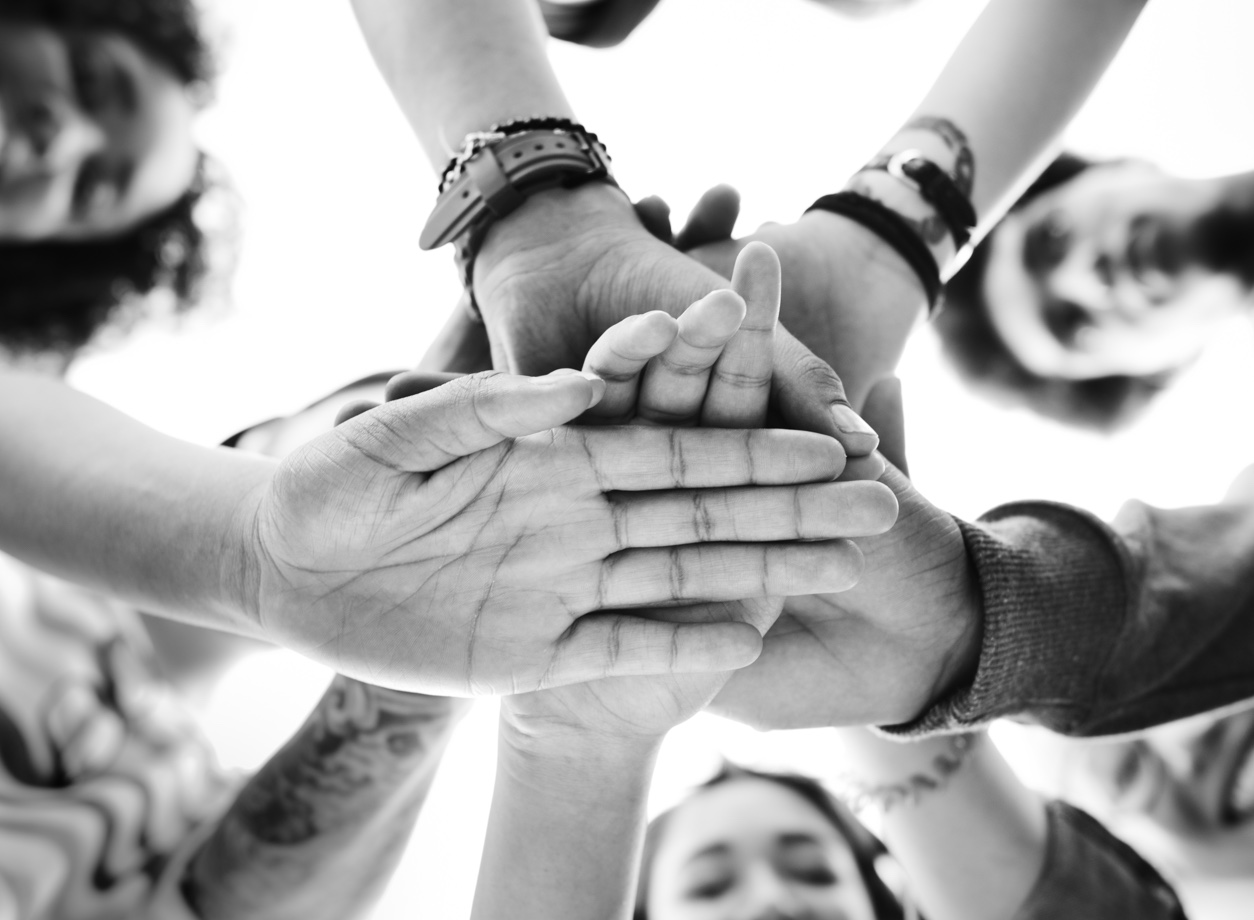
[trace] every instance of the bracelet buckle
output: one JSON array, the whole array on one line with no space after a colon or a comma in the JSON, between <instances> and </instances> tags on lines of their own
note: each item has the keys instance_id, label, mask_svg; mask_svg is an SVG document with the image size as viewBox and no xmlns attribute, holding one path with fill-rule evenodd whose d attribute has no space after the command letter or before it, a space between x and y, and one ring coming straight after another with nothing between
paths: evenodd
<instances>
[{"instance_id":1,"label":"bracelet buckle","mask_svg":"<svg viewBox=\"0 0 1254 920\"><path fill-rule=\"evenodd\" d=\"M907 164L914 161L926 159L922 151L913 148L909 148L890 155L885 165L885 170L892 176L905 184L921 196L925 197L923 188L919 181L906 170Z\"/></svg>"}]
</instances>

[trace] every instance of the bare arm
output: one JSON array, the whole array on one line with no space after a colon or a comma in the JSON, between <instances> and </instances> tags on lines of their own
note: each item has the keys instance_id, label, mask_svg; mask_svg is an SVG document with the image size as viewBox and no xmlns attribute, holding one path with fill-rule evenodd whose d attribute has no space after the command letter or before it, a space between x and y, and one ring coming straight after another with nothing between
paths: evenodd
<instances>
[{"instance_id":1,"label":"bare arm","mask_svg":"<svg viewBox=\"0 0 1254 920\"><path fill-rule=\"evenodd\" d=\"M164 436L94 399L46 378L0 371L0 548L38 567L123 598L145 609L168 613L201 625L261 636L256 620L245 613L242 581L249 543L242 512L250 499L270 482L276 464L270 460L223 450L209 450Z\"/></svg>"},{"instance_id":2,"label":"bare arm","mask_svg":"<svg viewBox=\"0 0 1254 920\"><path fill-rule=\"evenodd\" d=\"M935 920L1003 920L1014 917L1038 879L1046 857L1047 831L1045 803L1023 785L984 733L932 738L912 744L881 739L864 728L838 730L846 752L845 760L865 798L882 805L884 841L910 877L910 889L924 915Z\"/></svg>"},{"instance_id":3,"label":"bare arm","mask_svg":"<svg viewBox=\"0 0 1254 920\"><path fill-rule=\"evenodd\" d=\"M846 756L865 798L881 803L885 841L908 875L911 895L924 916L937 920L1045 920L1075 916L1178 919L1184 914L1172 889L1148 863L1089 816L1061 802L1046 803L1020 781L985 734L933 737L917 743L890 742L864 729L842 729Z\"/></svg>"},{"instance_id":4,"label":"bare arm","mask_svg":"<svg viewBox=\"0 0 1254 920\"><path fill-rule=\"evenodd\" d=\"M915 112L879 152L884 155L914 148L945 170L972 201L979 220L971 242L984 236L1047 162L1057 138L1087 98L1123 42L1146 0L992 0L955 52ZM725 275L738 248L751 238L766 242L778 251L785 271L781 323L841 375L852 405L859 408L874 382L894 369L924 304L923 287L906 262L879 236L844 216L819 210L807 213L792 225L767 225L748 239L715 243L692 250L694 256ZM859 172L846 187L885 204L908 221L927 244L944 278L954 271L955 242L936 210L910 187L881 169Z\"/></svg>"},{"instance_id":5,"label":"bare arm","mask_svg":"<svg viewBox=\"0 0 1254 920\"><path fill-rule=\"evenodd\" d=\"M488 330L494 366L533 374L580 362L598 335L624 317L659 309L678 316L687 306L725 283L718 275L651 236L636 217L625 194L605 182L591 182L574 189L550 189L536 193L489 228L474 263L473 287ZM499 122L536 115L570 117L575 115L546 59L544 26L535 4L527 0L354 0L354 9L375 60L436 170L442 167L469 132L482 131ZM826 433L840 441L850 455L863 456L874 448L874 434L849 408L838 377L788 334L777 336L773 368L779 409L794 427Z\"/></svg>"},{"instance_id":6,"label":"bare arm","mask_svg":"<svg viewBox=\"0 0 1254 920\"><path fill-rule=\"evenodd\" d=\"M181 891L188 904L203 920L260 918L316 920L361 916L381 891L402 853L455 725L468 708L468 701L403 693L375 687L338 676L295 737L254 775L186 869Z\"/></svg>"},{"instance_id":7,"label":"bare arm","mask_svg":"<svg viewBox=\"0 0 1254 920\"><path fill-rule=\"evenodd\" d=\"M631 916L649 786L661 737L633 739L593 731L573 732L563 738L537 737L523 740L503 722L492 808L472 914L473 920L512 918L542 920L583 920L587 918L626 918Z\"/></svg>"},{"instance_id":8,"label":"bare arm","mask_svg":"<svg viewBox=\"0 0 1254 920\"><path fill-rule=\"evenodd\" d=\"M466 134L511 118L540 114L573 117L573 113L548 62L544 46L546 32L536 4L517 0L420 0L411 3L394 0L353 0L353 7L374 59L435 168L442 168Z\"/></svg>"}]
</instances>

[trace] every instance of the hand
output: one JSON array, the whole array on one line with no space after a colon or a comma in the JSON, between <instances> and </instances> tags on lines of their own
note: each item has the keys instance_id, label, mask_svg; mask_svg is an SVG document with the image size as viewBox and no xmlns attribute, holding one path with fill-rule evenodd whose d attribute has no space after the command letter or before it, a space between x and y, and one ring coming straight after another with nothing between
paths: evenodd
<instances>
[{"instance_id":1,"label":"hand","mask_svg":"<svg viewBox=\"0 0 1254 920\"><path fill-rule=\"evenodd\" d=\"M731 239L740 199L729 186L715 186L701 198L673 243L699 262L727 277L739 251L753 241L767 242L780 256L783 280L780 321L806 347L838 371L852 406L860 408L874 382L894 370L924 300L923 288L905 261L875 234L848 218L821 211L809 212L792 224L765 224L750 236ZM641 200L636 207L647 225L666 240L669 230L666 206L659 198Z\"/></svg>"},{"instance_id":2,"label":"hand","mask_svg":"<svg viewBox=\"0 0 1254 920\"><path fill-rule=\"evenodd\" d=\"M897 468L889 467L881 480L895 492L900 508L897 522L887 534L858 541L867 563L857 586L845 593L788 598L784 613L765 637L763 652L752 666L736 672L712 706L712 710L761 728L791 728L839 725L896 724L912 720L943 695L969 680L974 673L980 642L979 605L960 532L951 517L928 503ZM895 379L875 387L866 409L884 435L884 445L895 452L903 445L899 389Z\"/></svg>"},{"instance_id":3,"label":"hand","mask_svg":"<svg viewBox=\"0 0 1254 920\"><path fill-rule=\"evenodd\" d=\"M767 246L747 246L734 267L732 291L715 291L688 308L677 321L661 311L627 318L603 334L590 351L583 367L608 381L605 397L584 416L591 423L738 425L759 424L765 419L770 383L772 343L779 298L779 262ZM633 739L648 745L706 706L731 674L719 673L607 679L505 698L502 707L503 739L516 745L566 743L568 752L587 750L581 739ZM866 482L829 483L823 496L831 503L797 516L795 510L785 511L803 531L811 514L840 525L847 537L882 531L892 524L896 506L884 487ZM766 632L782 609L782 597L759 597L738 602L702 606L683 611L659 609L652 614L664 620L744 622Z\"/></svg>"},{"instance_id":4,"label":"hand","mask_svg":"<svg viewBox=\"0 0 1254 920\"><path fill-rule=\"evenodd\" d=\"M360 681L443 696L511 692L611 675L727 669L750 661L759 649L759 631L739 623L674 624L600 610L735 599L764 591L781 594L837 589L848 585L850 549L842 542L794 542L793 503L819 502L828 485L796 486L830 480L843 465L839 447L826 437L805 432L557 428L594 404L602 384L571 371L539 379L521 379L498 373L473 376L366 412L289 455L256 501L240 511L241 526L255 552L245 578L245 602L271 638ZM820 541L844 535L839 527L815 520L803 537Z\"/></svg>"},{"instance_id":5,"label":"hand","mask_svg":"<svg viewBox=\"0 0 1254 920\"><path fill-rule=\"evenodd\" d=\"M726 286L726 280L651 235L618 190L599 182L571 190L551 190L531 196L523 206L491 228L475 262L474 288L489 332L495 366L533 374L581 359L599 334L629 315L661 310L674 316L711 291ZM849 408L839 379L829 367L782 329L774 336L772 403L789 426L828 434L840 441L850 456L865 456L874 449L875 433Z\"/></svg>"}]
</instances>

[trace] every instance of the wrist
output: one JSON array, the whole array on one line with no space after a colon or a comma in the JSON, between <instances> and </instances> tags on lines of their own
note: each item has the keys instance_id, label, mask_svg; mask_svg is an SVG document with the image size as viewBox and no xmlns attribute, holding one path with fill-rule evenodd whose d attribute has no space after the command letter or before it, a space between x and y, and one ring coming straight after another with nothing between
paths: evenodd
<instances>
[{"instance_id":1,"label":"wrist","mask_svg":"<svg viewBox=\"0 0 1254 920\"><path fill-rule=\"evenodd\" d=\"M264 496L270 485L273 471L245 488L231 514L224 540L219 576L221 601L237 619L242 615L260 637L264 637L260 601L263 562L265 555L260 526Z\"/></svg>"},{"instance_id":2,"label":"wrist","mask_svg":"<svg viewBox=\"0 0 1254 920\"><path fill-rule=\"evenodd\" d=\"M590 729L585 726L558 722L554 720L523 717L511 710L510 701L508 697L502 701L498 732L498 742L501 756L510 758L513 763L526 770L555 771L575 776L591 773L616 773L626 769L630 771L652 762L661 746L665 733L624 734Z\"/></svg>"},{"instance_id":3,"label":"wrist","mask_svg":"<svg viewBox=\"0 0 1254 920\"><path fill-rule=\"evenodd\" d=\"M639 221L629 199L619 187L605 181L591 181L574 188L551 188L531 194L517 209L492 224L484 238L475 261L476 279L490 273L497 265L515 255L526 254L556 243L564 250L577 250L596 245L595 235L598 228L615 229L639 227Z\"/></svg>"},{"instance_id":4,"label":"wrist","mask_svg":"<svg viewBox=\"0 0 1254 920\"><path fill-rule=\"evenodd\" d=\"M865 170L854 175L846 185L846 189L876 200L888 207L907 221L927 247L935 262L938 270L944 275L945 269L955 258L957 250L948 228L936 209L915 192L884 170Z\"/></svg>"},{"instance_id":5,"label":"wrist","mask_svg":"<svg viewBox=\"0 0 1254 920\"><path fill-rule=\"evenodd\" d=\"M950 620L955 634L940 664L939 674L929 697L929 707L973 683L978 666L983 638L983 613L969 559L964 553L961 567L949 594L952 599L953 609Z\"/></svg>"}]
</instances>

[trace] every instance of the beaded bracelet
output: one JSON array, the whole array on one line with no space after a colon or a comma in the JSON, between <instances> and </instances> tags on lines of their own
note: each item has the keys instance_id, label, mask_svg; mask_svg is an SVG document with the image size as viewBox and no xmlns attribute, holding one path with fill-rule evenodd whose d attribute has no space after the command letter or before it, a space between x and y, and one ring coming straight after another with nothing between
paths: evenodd
<instances>
[{"instance_id":1,"label":"beaded bracelet","mask_svg":"<svg viewBox=\"0 0 1254 920\"><path fill-rule=\"evenodd\" d=\"M901 216L878 200L854 191L845 191L820 197L806 211L821 210L847 217L875 233L901 255L919 279L926 293L929 315L934 315L940 302L942 285L936 261L928 247L918 234Z\"/></svg>"},{"instance_id":2,"label":"beaded bracelet","mask_svg":"<svg viewBox=\"0 0 1254 920\"><path fill-rule=\"evenodd\" d=\"M874 804L884 813L902 805L916 806L926 794L943 790L964 763L978 742L984 737L982 733L949 736L947 750L931 758L931 772L916 772L894 783L867 784L850 776L840 777L840 797L851 810L859 812Z\"/></svg>"}]
</instances>

